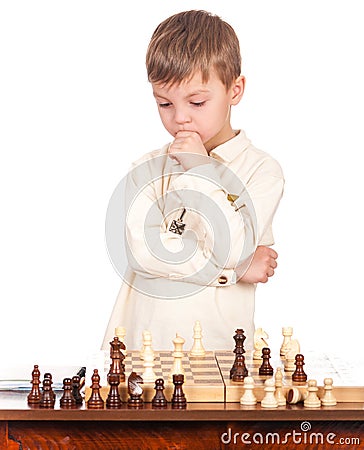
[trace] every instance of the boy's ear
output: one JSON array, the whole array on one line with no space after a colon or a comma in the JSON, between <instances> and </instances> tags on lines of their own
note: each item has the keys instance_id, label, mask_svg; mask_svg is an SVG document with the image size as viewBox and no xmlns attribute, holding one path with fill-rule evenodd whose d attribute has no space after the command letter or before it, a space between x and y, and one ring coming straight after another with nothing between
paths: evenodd
<instances>
[{"instance_id":1,"label":"boy's ear","mask_svg":"<svg viewBox=\"0 0 364 450\"><path fill-rule=\"evenodd\" d=\"M244 93L245 83L245 78L242 74L233 82L232 89L231 105L237 105L240 101Z\"/></svg>"}]
</instances>

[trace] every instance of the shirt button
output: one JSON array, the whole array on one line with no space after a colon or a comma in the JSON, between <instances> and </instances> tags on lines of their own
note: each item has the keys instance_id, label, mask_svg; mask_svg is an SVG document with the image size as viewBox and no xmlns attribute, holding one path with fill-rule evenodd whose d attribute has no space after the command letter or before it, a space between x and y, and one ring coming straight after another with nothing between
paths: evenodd
<instances>
[{"instance_id":1,"label":"shirt button","mask_svg":"<svg viewBox=\"0 0 364 450\"><path fill-rule=\"evenodd\" d=\"M223 284L222 285L226 284L228 280L226 276L223 275L219 277L218 280L219 284Z\"/></svg>"}]
</instances>

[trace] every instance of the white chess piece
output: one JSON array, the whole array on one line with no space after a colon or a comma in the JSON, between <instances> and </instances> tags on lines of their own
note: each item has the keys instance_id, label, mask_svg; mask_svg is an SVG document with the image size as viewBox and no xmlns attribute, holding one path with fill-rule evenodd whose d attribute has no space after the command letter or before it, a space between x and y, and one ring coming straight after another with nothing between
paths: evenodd
<instances>
[{"instance_id":1,"label":"white chess piece","mask_svg":"<svg viewBox=\"0 0 364 450\"><path fill-rule=\"evenodd\" d=\"M291 350L285 354L284 369L285 372L292 373L294 372L296 368L295 363L295 354L296 356L295 350Z\"/></svg>"},{"instance_id":2,"label":"white chess piece","mask_svg":"<svg viewBox=\"0 0 364 450\"><path fill-rule=\"evenodd\" d=\"M324 381L324 394L322 398L321 397L321 402L323 406L334 406L338 403L332 391L333 389L333 379L331 378L325 378Z\"/></svg>"},{"instance_id":3,"label":"white chess piece","mask_svg":"<svg viewBox=\"0 0 364 450\"><path fill-rule=\"evenodd\" d=\"M321 402L317 395L318 388L317 387L317 381L315 380L308 380L308 386L307 391L308 389L308 394L305 400L304 401L304 407L313 408L317 408L321 406Z\"/></svg>"},{"instance_id":4,"label":"white chess piece","mask_svg":"<svg viewBox=\"0 0 364 450\"><path fill-rule=\"evenodd\" d=\"M121 342L123 342L125 345L126 328L122 326L119 326L115 328L115 336L117 336Z\"/></svg>"},{"instance_id":5,"label":"white chess piece","mask_svg":"<svg viewBox=\"0 0 364 450\"><path fill-rule=\"evenodd\" d=\"M278 403L278 406L282 406L286 405L286 399L283 392L283 375L281 367L277 367L275 375L275 386L276 390L275 391L275 397Z\"/></svg>"},{"instance_id":6,"label":"white chess piece","mask_svg":"<svg viewBox=\"0 0 364 450\"><path fill-rule=\"evenodd\" d=\"M190 352L190 356L195 357L201 357L205 356L206 353L202 343L202 330L201 326L200 321L196 321L193 329L194 331L193 337L194 341L193 346Z\"/></svg>"},{"instance_id":7,"label":"white chess piece","mask_svg":"<svg viewBox=\"0 0 364 450\"><path fill-rule=\"evenodd\" d=\"M154 369L154 358L155 360L154 352L152 348L152 337L150 332L144 332L143 361L143 365L144 371L142 377L144 382L146 383L155 381L157 377L154 372L153 367Z\"/></svg>"},{"instance_id":8,"label":"white chess piece","mask_svg":"<svg viewBox=\"0 0 364 450\"><path fill-rule=\"evenodd\" d=\"M282 330L282 334L284 338L280 349L280 354L282 358L284 358L286 354L287 350L287 347L290 341L293 334L293 328L291 327L283 327Z\"/></svg>"},{"instance_id":9,"label":"white chess piece","mask_svg":"<svg viewBox=\"0 0 364 450\"><path fill-rule=\"evenodd\" d=\"M151 332L147 330L144 330L143 333L143 345L141 351L140 349L139 357L142 361L144 359L145 347L150 345L151 351L153 352L153 356L154 354L153 350L151 346L152 339Z\"/></svg>"},{"instance_id":10,"label":"white chess piece","mask_svg":"<svg viewBox=\"0 0 364 450\"><path fill-rule=\"evenodd\" d=\"M254 346L253 359L256 360L261 360L262 358L262 348L267 347L269 347L267 340L269 337L267 333L261 328L257 328L254 333Z\"/></svg>"},{"instance_id":11,"label":"white chess piece","mask_svg":"<svg viewBox=\"0 0 364 450\"><path fill-rule=\"evenodd\" d=\"M273 378L269 378L265 381L264 385L264 389L265 395L261 402L261 406L264 408L276 408L278 407L278 403L275 397L275 382Z\"/></svg>"},{"instance_id":12,"label":"white chess piece","mask_svg":"<svg viewBox=\"0 0 364 450\"><path fill-rule=\"evenodd\" d=\"M244 382L244 389L245 389L244 393L241 397L240 399L240 403L241 405L252 406L256 404L257 400L254 394L254 381L253 377L245 377Z\"/></svg>"},{"instance_id":13,"label":"white chess piece","mask_svg":"<svg viewBox=\"0 0 364 450\"><path fill-rule=\"evenodd\" d=\"M288 390L287 395L287 400L289 404L296 404L300 402L303 402L307 397L308 393L307 389L304 389L296 387L292 387Z\"/></svg>"},{"instance_id":14,"label":"white chess piece","mask_svg":"<svg viewBox=\"0 0 364 450\"><path fill-rule=\"evenodd\" d=\"M178 335L178 332L173 340L174 348L173 354L172 352L173 359L174 357L173 364L171 370L169 374L168 381L172 382L173 380L173 374L184 374L184 371L182 366L183 350L183 344L185 343L185 339Z\"/></svg>"}]
</instances>

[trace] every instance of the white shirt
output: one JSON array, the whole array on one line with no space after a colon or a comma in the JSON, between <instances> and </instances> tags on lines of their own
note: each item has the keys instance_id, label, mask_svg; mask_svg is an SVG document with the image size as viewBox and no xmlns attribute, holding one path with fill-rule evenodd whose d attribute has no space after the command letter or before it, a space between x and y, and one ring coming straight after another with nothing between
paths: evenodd
<instances>
[{"instance_id":1,"label":"white shirt","mask_svg":"<svg viewBox=\"0 0 364 450\"><path fill-rule=\"evenodd\" d=\"M125 344L130 350L142 347L142 331L147 330L151 331L154 349L173 349L172 341L178 332L186 341L186 351L192 346L193 327L196 320L200 321L203 331L203 344L209 350L234 348L233 336L237 328L243 328L246 336L246 348L252 348L254 329L255 284L237 283L234 268L243 261L248 261L257 245L273 245L272 221L283 192L284 179L280 166L271 156L255 148L242 130L235 137L212 150L205 163L187 171L168 157L168 145L143 157L134 164L128 175L126 198L126 216L125 220L126 244L129 264L106 331L103 347L108 349L117 326L124 326L126 330ZM180 234L170 231L171 224L182 225L178 220L183 211L184 230Z\"/></svg>"}]
</instances>

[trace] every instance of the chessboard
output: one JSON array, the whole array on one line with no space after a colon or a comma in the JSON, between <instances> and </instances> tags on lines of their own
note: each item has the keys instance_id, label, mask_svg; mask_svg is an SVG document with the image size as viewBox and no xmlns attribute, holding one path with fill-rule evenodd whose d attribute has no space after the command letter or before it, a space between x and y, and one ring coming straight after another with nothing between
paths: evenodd
<instances>
[{"instance_id":1,"label":"chessboard","mask_svg":"<svg viewBox=\"0 0 364 450\"><path fill-rule=\"evenodd\" d=\"M185 374L183 389L188 402L239 402L244 390L244 383L230 380L230 372L235 356L231 350L225 351L206 352L205 357L190 357L187 351L183 353L182 364ZM319 396L323 396L323 379L330 376L334 383L334 393L338 402L364 402L364 389L360 380L354 379L350 376L351 371L349 367L336 358L330 357L324 354L316 354L312 352L305 355L305 371L310 379L318 380ZM165 382L165 394L167 399L171 398L174 386L168 379L173 362L172 352L164 351L155 351L154 370L157 378L163 378ZM132 370L142 376L143 372L143 361L139 358L140 351L127 351L125 361L124 359L126 381L119 385L120 396L123 401L127 401L128 397L127 379ZM255 385L254 392L259 402L264 397L264 381L270 377L258 375L261 360L254 360L250 351L245 353L245 363L250 376L254 379ZM273 356L271 362L272 368L282 367L283 379L283 389L285 393L293 386L300 390L306 388L306 384L292 383L291 374L284 373L282 360ZM105 351L103 367L98 367L102 382L101 395L106 400L109 388L105 379L110 367L110 360ZM143 391L143 398L144 402L150 402L155 394L154 383L145 383L142 385ZM89 397L91 392L88 381L86 384L86 401ZM89 380L94 367L90 367L86 375L87 381Z\"/></svg>"},{"instance_id":2,"label":"chessboard","mask_svg":"<svg viewBox=\"0 0 364 450\"><path fill-rule=\"evenodd\" d=\"M225 402L225 387L217 361L214 352L206 352L204 358L190 357L186 351L182 359L182 365L184 372L184 379L183 390L189 402ZM165 382L165 394L167 398L171 398L173 393L174 385L169 379L170 372L173 364L173 359L172 352L166 351L155 352L154 366L153 369L157 378L163 378ZM119 385L119 392L122 400L127 402L128 394L127 379L132 370L142 376L143 372L143 361L139 358L140 351L128 351L126 359L124 360L126 381ZM143 401L150 402L155 394L154 383L145 383L142 385L143 393ZM110 366L110 361L106 357L103 369L99 373L104 383ZM104 385L100 391L103 398L107 397L109 387ZM90 388L86 388L86 401L91 393Z\"/></svg>"}]
</instances>

